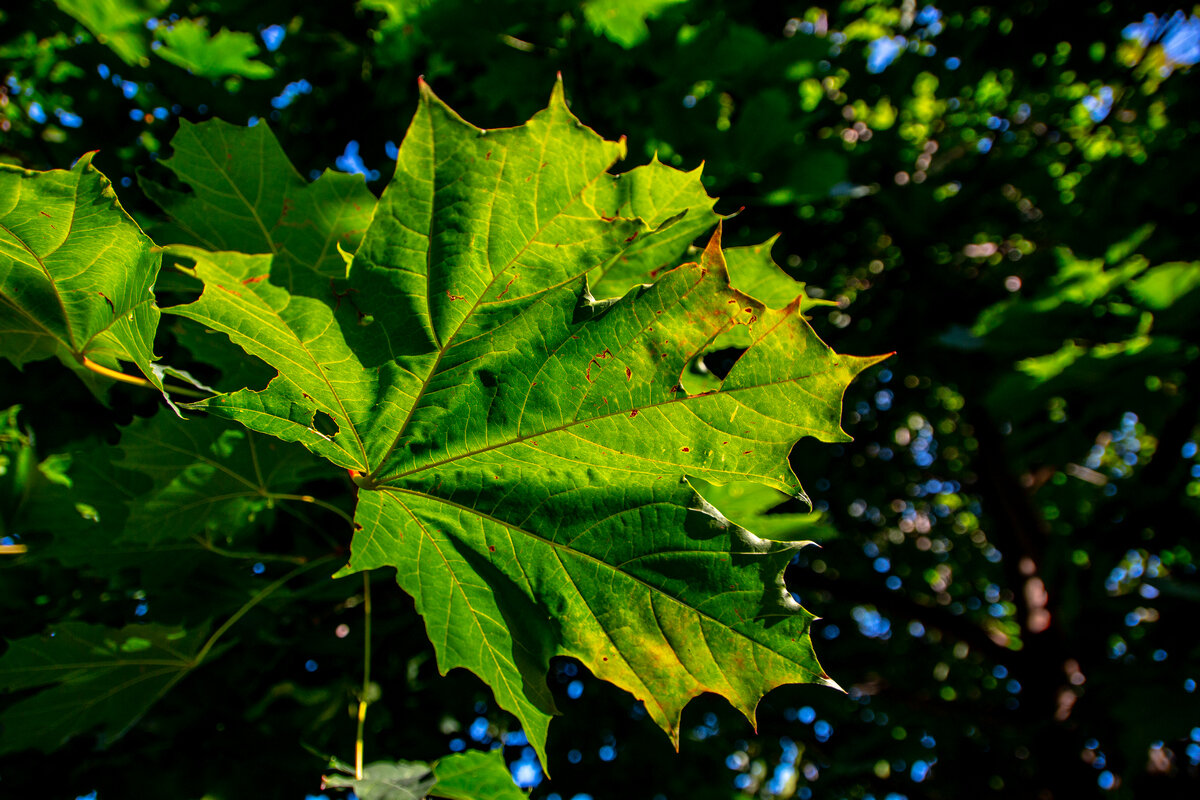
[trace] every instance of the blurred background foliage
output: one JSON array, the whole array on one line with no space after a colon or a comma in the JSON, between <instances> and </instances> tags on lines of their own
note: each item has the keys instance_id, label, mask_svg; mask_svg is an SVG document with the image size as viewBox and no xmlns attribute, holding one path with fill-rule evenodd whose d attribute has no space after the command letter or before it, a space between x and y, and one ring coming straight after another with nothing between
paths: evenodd
<instances>
[{"instance_id":1,"label":"blurred background foliage","mask_svg":"<svg viewBox=\"0 0 1200 800\"><path fill-rule=\"evenodd\" d=\"M856 441L842 447L800 442L792 458L816 511L743 485L707 489L733 520L820 541L789 568L789 588L823 620L815 629L819 655L846 694L809 686L778 689L760 705L757 733L725 704L703 697L689 706L679 755L630 699L564 660L548 676L566 713L551 729L550 764L540 765L473 675L438 676L424 632L389 576L377 575L374 686L367 741L369 758L433 758L466 748L503 748L517 780L539 798L724 798L1197 797L1200 772L1200 644L1196 624L1199 493L1200 273L1195 237L1200 21L1197 9L1108 2L915 3L910 0L853 0L825 6L745 0L362 0L357 4L230 0L38 0L0 10L0 160L35 169L64 168L88 150L151 235L160 223L137 180L168 180L158 165L182 119L269 124L302 174L359 172L377 194L386 182L423 75L452 107L481 127L517 124L543 105L560 70L576 115L607 137L628 136L631 166L651 159L702 172L726 222L726 245L773 243L773 258L817 300L812 323L842 353L898 352L849 389L844 426ZM314 578L272 596L219 665L192 674L119 742L76 739L56 752L13 751L0 762L4 795L300 798L317 792L323 755L349 756L361 659L360 588ZM3 555L5 638L39 633L49 621L192 623L228 614L257 583L288 570L263 553L318 554L345 537L338 508L294 508L259 498L204 524L216 535L236 517L255 530L257 555L225 552L204 536L147 561L108 552L107 542L40 560ZM114 423L152 430L153 399L117 388L103 409L71 375L45 362L21 372L0 364L0 409L22 402L0 432L0 519L6 547L35 540L34 503L75 482L112 480ZM303 464L290 468L287 489L351 502L346 477ZM694 369L722 374L738 351L712 352Z\"/></svg>"}]
</instances>

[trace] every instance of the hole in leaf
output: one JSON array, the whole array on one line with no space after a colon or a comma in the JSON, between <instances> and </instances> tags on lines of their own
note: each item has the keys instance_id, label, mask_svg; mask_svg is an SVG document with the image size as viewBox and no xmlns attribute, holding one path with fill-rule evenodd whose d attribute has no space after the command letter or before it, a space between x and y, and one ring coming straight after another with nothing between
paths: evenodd
<instances>
[{"instance_id":1,"label":"hole in leaf","mask_svg":"<svg viewBox=\"0 0 1200 800\"><path fill-rule=\"evenodd\" d=\"M313 428L325 435L331 437L337 434L339 430L338 426L331 416L322 411L317 411L314 416L313 423Z\"/></svg>"},{"instance_id":2,"label":"hole in leaf","mask_svg":"<svg viewBox=\"0 0 1200 800\"><path fill-rule=\"evenodd\" d=\"M705 353L702 358L703 364L708 371L720 380L724 380L737 361L745 351L745 348L731 347Z\"/></svg>"}]
</instances>

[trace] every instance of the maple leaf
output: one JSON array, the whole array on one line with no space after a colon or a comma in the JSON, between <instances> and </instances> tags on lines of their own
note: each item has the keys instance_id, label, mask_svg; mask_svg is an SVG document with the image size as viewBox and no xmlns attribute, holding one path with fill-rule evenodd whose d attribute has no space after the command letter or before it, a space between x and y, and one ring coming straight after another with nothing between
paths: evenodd
<instances>
[{"instance_id":1,"label":"maple leaf","mask_svg":"<svg viewBox=\"0 0 1200 800\"><path fill-rule=\"evenodd\" d=\"M198 407L294 442L352 471L360 487L351 561L339 574L390 566L422 614L441 669L468 668L489 683L500 706L516 715L542 759L554 705L544 677L552 656L571 656L644 702L650 716L678 743L680 713L691 696L718 692L752 720L763 694L786 682L832 683L817 663L808 631L813 616L794 602L781 577L799 542L769 541L727 521L688 481L751 481L803 498L787 456L801 436L845 442L839 423L842 393L855 374L880 359L839 356L819 340L801 313L801 298L774 309L731 287L717 229L698 263L683 264L615 299L598 301L588 292L587 275L654 237L668 238L693 209L712 210L684 191L676 208L656 205L652 221L626 215L661 163L616 176L607 171L624 152L623 142L606 142L572 116L557 84L549 106L521 127L484 132L461 119L422 84L422 102L399 152L396 169L351 265L346 292L292 294L276 281L275 257L171 247L206 285L199 301L170 311L200 321L279 371L267 387L213 397ZM748 348L715 391L689 395L680 384L683 368L723 333L743 327Z\"/></svg>"},{"instance_id":2,"label":"maple leaf","mask_svg":"<svg viewBox=\"0 0 1200 800\"><path fill-rule=\"evenodd\" d=\"M11 691L48 687L7 707L0 716L0 753L33 747L46 751L54 750L69 737L99 727L105 742L119 738L146 710L200 662L205 629L190 630L154 624L130 625L118 630L79 622L62 622L44 634L12 640L0 660L0 689Z\"/></svg>"},{"instance_id":3,"label":"maple leaf","mask_svg":"<svg viewBox=\"0 0 1200 800\"><path fill-rule=\"evenodd\" d=\"M451 800L522 800L528 796L516 786L500 750L485 752L469 751L449 755L433 763L405 761L377 762L365 766L362 778L354 778L353 766L334 760L330 765L336 772L322 778L322 788L350 788L360 800L421 800L426 797L436 797Z\"/></svg>"},{"instance_id":4,"label":"maple leaf","mask_svg":"<svg viewBox=\"0 0 1200 800\"><path fill-rule=\"evenodd\" d=\"M81 367L87 360L112 370L122 361L133 362L152 385L161 390L163 370L154 368L153 341L159 317L152 289L162 261L153 244L118 202L110 181L91 165L92 153L82 156L71 170L32 171L0 164L0 355L20 365L55 355L98 391L97 377Z\"/></svg>"}]
</instances>

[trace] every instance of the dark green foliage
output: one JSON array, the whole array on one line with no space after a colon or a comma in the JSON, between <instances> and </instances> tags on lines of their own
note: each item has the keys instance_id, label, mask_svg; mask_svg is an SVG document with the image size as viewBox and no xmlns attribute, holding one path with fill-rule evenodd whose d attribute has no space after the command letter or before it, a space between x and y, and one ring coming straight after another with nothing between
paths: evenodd
<instances>
[{"instance_id":1,"label":"dark green foliage","mask_svg":"<svg viewBox=\"0 0 1200 800\"><path fill-rule=\"evenodd\" d=\"M813 7L751 2L363 2L356 6L229 2L123 3L98 22L92 4L39 2L4 10L0 159L29 170L65 169L86 151L154 242L247 253L299 302L321 302L346 320L395 311L387 294L347 283L343 252L353 254L393 167L385 152L418 106L420 74L463 117L486 128L529 119L561 70L573 113L609 140L627 135L628 162L692 170L718 204L692 193L677 199L689 211L658 239L680 249L725 214L726 256L734 286L776 309L789 284L753 271L759 242L807 289L814 329L846 353L898 353L849 387L842 426L856 441L832 448L801 440L790 460L819 513L760 484L693 485L732 521L779 545L813 539L784 575L805 608L823 618L811 628L822 666L849 694L811 686L774 689L757 709L757 733L721 699L701 697L683 712L678 756L639 705L570 659L551 660L546 700L564 712L549 728L545 780L534 796L665 797L836 797L1195 796L1200 748L1196 601L1200 265L1194 243L1197 93L1185 41L1196 19L1164 7L1043 2L940 8L894 2ZM108 407L55 361L29 361L22 372L0 363L0 411L18 403L0 434L0 533L30 551L0 555L5 640L35 643L54 626L92 630L214 630L290 570L314 565L259 601L221 639L221 659L188 675L117 742L85 735L48 754L26 749L0 761L4 792L136 796L151 784L166 797L300 797L318 790L324 756L352 754L362 663L362 580L327 580L348 558L355 484L302 449L207 417L179 424L152 392L89 379ZM383 575L373 579L374 655L366 740L368 761L439 760L456 738L475 748L502 743L509 763L529 763L517 728L481 682L459 669L443 677L413 604ZM156 339L105 332L89 352L64 333L34 349L71 363L88 352L146 367L152 354L221 390L262 389L277 372L191 319L165 314ZM182 165L216 146L252 149L287 181L259 194L250 169L230 172L237 193ZM216 269L193 251L173 248L153 289L163 308L196 302L202 287L174 267ZM734 331L682 372L688 393L717 388L749 341ZM601 302L672 261L650 251L588 275ZM225 498L196 513L166 510L163 526L130 511L133 497L161 504L211 491ZM351 139L377 180L325 174ZM114 735L142 711L63 721ZM133 441L182 444L177 462L151 462ZM882 69L869 55L900 35L905 49ZM10 715L39 694L31 685L0 700ZM665 199L652 206L613 215L666 221ZM288 228L288 216L332 209L320 225ZM280 469L253 479L252 454ZM48 691L85 692L98 687L66 680ZM6 333L0 351L35 352ZM0 655L0 668L26 651L16 644ZM317 278L294 265L320 262Z\"/></svg>"}]
</instances>

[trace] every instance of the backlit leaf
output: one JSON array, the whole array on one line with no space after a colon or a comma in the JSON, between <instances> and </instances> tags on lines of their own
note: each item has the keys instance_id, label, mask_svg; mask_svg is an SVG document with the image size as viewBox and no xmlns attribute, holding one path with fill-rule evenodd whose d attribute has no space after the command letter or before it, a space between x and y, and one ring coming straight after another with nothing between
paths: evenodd
<instances>
[{"instance_id":1,"label":"backlit leaf","mask_svg":"<svg viewBox=\"0 0 1200 800\"><path fill-rule=\"evenodd\" d=\"M154 335L160 315L151 291L162 259L151 241L121 207L108 179L91 165L92 154L86 154L71 170L31 171L0 164L0 355L19 365L55 355L76 368L85 358L111 368L120 360L133 362L154 385L161 388L161 379L152 367Z\"/></svg>"},{"instance_id":2,"label":"backlit leaf","mask_svg":"<svg viewBox=\"0 0 1200 800\"><path fill-rule=\"evenodd\" d=\"M676 210L659 201L650 220L613 212L637 213L629 191L636 181L607 171L624 150L581 125L567 108L559 86L548 107L522 127L483 132L458 117L427 90L399 154L396 171L350 268L348 294L298 296L279 286L271 256L172 248L193 261L206 290L197 302L171 310L223 333L280 372L264 391L245 390L203 401L202 408L295 442L356 473L360 488L349 572L391 565L423 616L442 671L465 666L489 683L499 704L516 715L541 756L554 705L544 678L551 657L568 655L645 702L649 715L678 742L680 712L692 696L718 692L752 720L760 697L777 685L799 682L831 683L816 661L808 631L812 616L791 599L781 575L799 543L767 540L729 522L691 487L690 476L714 483L751 480L797 498L804 495L787 457L799 437L846 441L839 426L841 395L852 377L879 358L840 357L818 339L800 312L800 298L776 310L732 288L717 232L698 263L683 264L614 300L598 301L588 292L585 276L649 238L665 237L700 204L685 196ZM735 327L746 328L748 348L715 391L689 395L679 384L682 370L717 337ZM650 165L644 179L669 181L662 165Z\"/></svg>"},{"instance_id":3,"label":"backlit leaf","mask_svg":"<svg viewBox=\"0 0 1200 800\"><path fill-rule=\"evenodd\" d=\"M360 800L420 800L426 797L437 797L452 800L523 800L528 796L515 785L501 750L484 752L471 750L443 757L432 765L412 761L378 762L366 765L361 779L353 778L353 767L335 760L331 765L343 774L330 774L323 778L323 788L350 788Z\"/></svg>"},{"instance_id":4,"label":"backlit leaf","mask_svg":"<svg viewBox=\"0 0 1200 800\"><path fill-rule=\"evenodd\" d=\"M428 764L421 762L398 761L394 762L377 762L364 766L362 778L355 778L351 768L348 775L334 774L325 776L322 781L322 788L338 788L351 789L360 800L423 800L436 781L433 772Z\"/></svg>"},{"instance_id":5,"label":"backlit leaf","mask_svg":"<svg viewBox=\"0 0 1200 800\"><path fill-rule=\"evenodd\" d=\"M224 28L211 36L202 20L182 19L173 23L160 25L157 33L164 45L156 50L156 54L168 61L200 77L217 78L235 75L253 79L266 79L274 74L273 68L252 58L259 53L259 48L252 33L234 32Z\"/></svg>"},{"instance_id":6,"label":"backlit leaf","mask_svg":"<svg viewBox=\"0 0 1200 800\"><path fill-rule=\"evenodd\" d=\"M149 63L148 54L148 40L145 24L149 19L164 11L170 4L170 0L55 0L55 4L63 11L82 23L96 38L100 43L108 46L126 63L132 66L145 66Z\"/></svg>"},{"instance_id":7,"label":"backlit leaf","mask_svg":"<svg viewBox=\"0 0 1200 800\"><path fill-rule=\"evenodd\" d=\"M324 279L345 277L346 266L337 246L354 252L370 220L375 200L361 176L328 171L311 184L294 169L266 122L250 127L237 127L215 119L195 125L181 119L180 130L171 141L173 156L159 161L193 191L186 194L169 189L143 176L140 182L147 195L166 210L185 236L177 241L216 250L277 254L276 269L313 271Z\"/></svg>"},{"instance_id":8,"label":"backlit leaf","mask_svg":"<svg viewBox=\"0 0 1200 800\"><path fill-rule=\"evenodd\" d=\"M688 0L588 0L582 5L585 18L594 31L627 49L639 44L647 38L649 33L645 20L655 18L670 6L677 5Z\"/></svg>"},{"instance_id":9,"label":"backlit leaf","mask_svg":"<svg viewBox=\"0 0 1200 800\"><path fill-rule=\"evenodd\" d=\"M430 791L430 796L461 800L524 800L528 795L517 787L505 762L502 749L485 752L469 750L439 759L433 767L437 782Z\"/></svg>"}]
</instances>

